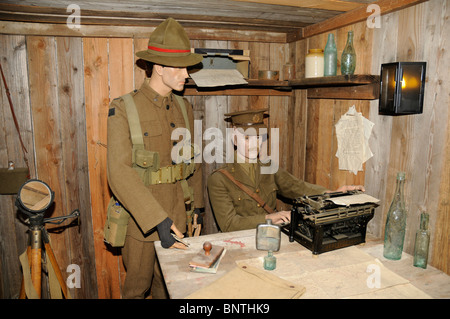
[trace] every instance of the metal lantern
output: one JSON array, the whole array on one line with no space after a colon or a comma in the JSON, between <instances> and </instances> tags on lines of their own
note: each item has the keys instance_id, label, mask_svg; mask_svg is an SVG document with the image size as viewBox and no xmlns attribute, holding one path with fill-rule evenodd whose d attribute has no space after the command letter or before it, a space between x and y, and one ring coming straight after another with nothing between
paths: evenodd
<instances>
[{"instance_id":1,"label":"metal lantern","mask_svg":"<svg viewBox=\"0 0 450 319\"><path fill-rule=\"evenodd\" d=\"M426 68L426 62L397 62L393 63L381 64L380 85L379 110L379 114L388 115L396 115L421 114L423 110L424 91Z\"/></svg>"}]
</instances>

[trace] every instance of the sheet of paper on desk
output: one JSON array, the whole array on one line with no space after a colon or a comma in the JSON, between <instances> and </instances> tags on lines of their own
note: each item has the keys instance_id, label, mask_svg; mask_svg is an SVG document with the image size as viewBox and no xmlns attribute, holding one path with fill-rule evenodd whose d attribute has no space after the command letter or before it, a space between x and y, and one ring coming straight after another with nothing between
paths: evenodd
<instances>
[{"instance_id":1,"label":"sheet of paper on desk","mask_svg":"<svg viewBox=\"0 0 450 319\"><path fill-rule=\"evenodd\" d=\"M195 83L199 87L214 87L219 86L232 85L247 84L243 76L238 70L234 69L203 69L189 74Z\"/></svg>"},{"instance_id":2,"label":"sheet of paper on desk","mask_svg":"<svg viewBox=\"0 0 450 319\"><path fill-rule=\"evenodd\" d=\"M351 246L322 254L312 259L310 251L303 251L273 254L277 259L277 268L269 273L296 285L304 286L305 291L301 298L311 298L315 299L326 298L383 298L387 299L394 298L430 298L429 295L409 284L409 280L395 273L383 265L381 261L363 251L355 246ZM263 271L263 265L262 258L253 258L251 259L236 261L238 265L244 264Z\"/></svg>"},{"instance_id":3,"label":"sheet of paper on desk","mask_svg":"<svg viewBox=\"0 0 450 319\"><path fill-rule=\"evenodd\" d=\"M356 112L354 104L340 119L335 126L338 145L338 149L336 155L339 159L339 169L344 170L348 170L352 172L356 175L358 171L362 171L362 164L372 157L373 155L370 149L368 141L374 124L370 121L362 116L362 113Z\"/></svg>"},{"instance_id":4,"label":"sheet of paper on desk","mask_svg":"<svg viewBox=\"0 0 450 319\"><path fill-rule=\"evenodd\" d=\"M378 203L380 199L377 199L369 195L365 194L355 194L357 195L346 196L342 196L326 199L332 201L334 204L339 205L348 206L357 204L374 203Z\"/></svg>"},{"instance_id":5,"label":"sheet of paper on desk","mask_svg":"<svg viewBox=\"0 0 450 319\"><path fill-rule=\"evenodd\" d=\"M240 263L230 271L210 284L194 292L186 297L186 299L246 299L250 298L255 299L298 299L305 291L305 286L294 284L279 277L263 269L258 269L244 263Z\"/></svg>"}]
</instances>

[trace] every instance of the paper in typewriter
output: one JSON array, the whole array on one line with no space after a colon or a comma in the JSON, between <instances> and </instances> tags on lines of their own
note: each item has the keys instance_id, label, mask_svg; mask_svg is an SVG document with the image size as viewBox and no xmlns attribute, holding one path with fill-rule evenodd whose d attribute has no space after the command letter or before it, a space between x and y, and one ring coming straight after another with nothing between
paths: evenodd
<instances>
[{"instance_id":1,"label":"paper in typewriter","mask_svg":"<svg viewBox=\"0 0 450 319\"><path fill-rule=\"evenodd\" d=\"M377 199L369 195L365 194L354 194L356 195L344 196L340 196L327 199L328 200L333 202L334 204L339 205L347 206L359 204L374 203L378 203L380 199Z\"/></svg>"},{"instance_id":2,"label":"paper in typewriter","mask_svg":"<svg viewBox=\"0 0 450 319\"><path fill-rule=\"evenodd\" d=\"M370 149L368 141L371 134L374 123L363 117L361 113L356 111L354 104L340 119L335 126L338 145L338 149L336 155L339 160L339 169L344 170L348 170L356 175L358 171L362 171L362 164L372 157L373 155Z\"/></svg>"}]
</instances>

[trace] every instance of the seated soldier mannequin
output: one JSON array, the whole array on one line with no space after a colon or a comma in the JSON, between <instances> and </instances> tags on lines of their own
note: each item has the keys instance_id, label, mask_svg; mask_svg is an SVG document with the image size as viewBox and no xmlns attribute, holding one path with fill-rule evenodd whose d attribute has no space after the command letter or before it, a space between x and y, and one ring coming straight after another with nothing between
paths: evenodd
<instances>
[{"instance_id":1,"label":"seated soldier mannequin","mask_svg":"<svg viewBox=\"0 0 450 319\"><path fill-rule=\"evenodd\" d=\"M232 139L235 146L235 159L233 163L229 163L220 169L215 171L209 176L207 185L210 202L220 230L225 232L256 228L258 224L263 223L270 218L274 224L278 224L290 221L290 211L276 211L276 200L278 195L291 199L307 195L314 195L329 192L326 188L300 180L281 167L274 174L261 174L261 168L265 165L260 161L259 157L262 144L267 140L267 136L258 134L263 127L267 133L267 128L263 120L265 110L251 110L225 114L227 121L231 121L233 129ZM259 203L236 184L241 184L262 200L263 204ZM364 190L364 186L343 186L335 191Z\"/></svg>"}]
</instances>

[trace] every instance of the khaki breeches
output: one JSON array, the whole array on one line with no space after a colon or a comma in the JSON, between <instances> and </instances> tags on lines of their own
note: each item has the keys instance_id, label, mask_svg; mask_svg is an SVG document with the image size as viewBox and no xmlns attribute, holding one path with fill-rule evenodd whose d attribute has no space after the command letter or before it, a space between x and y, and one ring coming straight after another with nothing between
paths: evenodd
<instances>
[{"instance_id":1,"label":"khaki breeches","mask_svg":"<svg viewBox=\"0 0 450 319\"><path fill-rule=\"evenodd\" d=\"M145 242L134 239L133 237L127 236L125 241L125 245L122 249L122 255L124 264L126 271L126 276L123 291L123 299L145 299L146 293L151 291L152 299L164 299L169 298L156 254L154 244L154 242Z\"/></svg>"}]
</instances>

